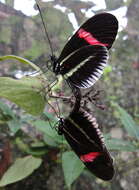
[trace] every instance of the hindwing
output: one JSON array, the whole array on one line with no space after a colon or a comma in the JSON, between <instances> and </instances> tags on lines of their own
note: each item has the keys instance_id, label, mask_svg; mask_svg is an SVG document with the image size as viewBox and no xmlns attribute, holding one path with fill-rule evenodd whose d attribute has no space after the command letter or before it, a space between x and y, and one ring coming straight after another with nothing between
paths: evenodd
<instances>
[{"instance_id":1,"label":"hindwing","mask_svg":"<svg viewBox=\"0 0 139 190\"><path fill-rule=\"evenodd\" d=\"M74 86L81 88L88 88L92 86L101 76L103 72L103 70L107 64L108 56L108 52L105 46L97 45L92 46L90 45L81 48L73 53L62 61L60 65L60 73L68 82Z\"/></svg>"}]
</instances>

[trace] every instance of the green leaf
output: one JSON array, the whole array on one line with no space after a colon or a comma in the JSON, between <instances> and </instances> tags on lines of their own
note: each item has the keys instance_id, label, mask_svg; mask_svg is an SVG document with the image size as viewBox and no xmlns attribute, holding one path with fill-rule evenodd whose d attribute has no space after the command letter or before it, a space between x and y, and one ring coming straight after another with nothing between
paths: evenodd
<instances>
[{"instance_id":1,"label":"green leaf","mask_svg":"<svg viewBox=\"0 0 139 190\"><path fill-rule=\"evenodd\" d=\"M12 102L13 102L19 106L27 112L33 115L38 115L42 113L45 105L45 103L44 96L39 92L42 92L43 87L41 81L38 77L23 77L22 79L18 80L6 77L0 77L0 97L6 98Z\"/></svg>"},{"instance_id":2,"label":"green leaf","mask_svg":"<svg viewBox=\"0 0 139 190\"><path fill-rule=\"evenodd\" d=\"M65 181L67 186L70 187L71 185L74 181L75 180L77 179L82 172L84 168L84 165L75 154L76 153L74 153L71 151L66 151L68 152L64 152L62 156L62 165L64 173Z\"/></svg>"},{"instance_id":3,"label":"green leaf","mask_svg":"<svg viewBox=\"0 0 139 190\"><path fill-rule=\"evenodd\" d=\"M124 109L117 104L112 102L112 106L113 106L117 109L118 113L119 113L117 117L120 119L125 129L128 133L129 135L138 139L139 139L139 127L135 122L131 116L131 115L128 114L125 109Z\"/></svg>"},{"instance_id":4,"label":"green leaf","mask_svg":"<svg viewBox=\"0 0 139 190\"><path fill-rule=\"evenodd\" d=\"M38 142L34 142L31 144L31 148L40 148L45 146L44 142L40 141L36 141Z\"/></svg>"},{"instance_id":5,"label":"green leaf","mask_svg":"<svg viewBox=\"0 0 139 190\"><path fill-rule=\"evenodd\" d=\"M44 133L43 139L46 144L53 147L58 147L58 143L56 142L56 138L53 138L45 134Z\"/></svg>"},{"instance_id":6,"label":"green leaf","mask_svg":"<svg viewBox=\"0 0 139 190\"><path fill-rule=\"evenodd\" d=\"M22 124L21 120L18 119L15 115L13 111L5 104L1 102L0 103L0 120L3 122L7 122L7 123L9 127L11 132L14 134L21 128Z\"/></svg>"},{"instance_id":7,"label":"green leaf","mask_svg":"<svg viewBox=\"0 0 139 190\"><path fill-rule=\"evenodd\" d=\"M34 156L39 156L39 157L43 155L46 155L48 151L46 144L45 144L41 147L31 147L27 150L28 152L28 154L30 154Z\"/></svg>"},{"instance_id":8,"label":"green leaf","mask_svg":"<svg viewBox=\"0 0 139 190\"><path fill-rule=\"evenodd\" d=\"M5 186L12 183L19 181L27 177L28 176L36 169L41 165L42 161L40 158L36 158L32 156L25 156L27 157L17 159L13 165L8 169L0 181L0 187Z\"/></svg>"},{"instance_id":9,"label":"green leaf","mask_svg":"<svg viewBox=\"0 0 139 190\"><path fill-rule=\"evenodd\" d=\"M9 127L11 132L14 134L22 127L22 122L21 121L17 119L14 119L10 121L9 120L8 125Z\"/></svg>"},{"instance_id":10,"label":"green leaf","mask_svg":"<svg viewBox=\"0 0 139 190\"><path fill-rule=\"evenodd\" d=\"M44 134L46 134L53 137L57 134L56 130L51 128L49 125L49 122L48 121L40 120L35 120L37 121L33 121L32 123L36 128L37 129L43 133ZM55 123L51 122L52 126L53 126L53 124Z\"/></svg>"},{"instance_id":11,"label":"green leaf","mask_svg":"<svg viewBox=\"0 0 139 190\"><path fill-rule=\"evenodd\" d=\"M57 146L57 143L63 143L63 138L60 134L59 136L55 128L53 130L52 128L54 125L55 127L55 122L51 122L50 120L52 127L50 125L49 122L41 120L38 120L32 123L36 128L38 130L43 133L44 137L45 144L46 143L49 145L53 146Z\"/></svg>"},{"instance_id":12,"label":"green leaf","mask_svg":"<svg viewBox=\"0 0 139 190\"><path fill-rule=\"evenodd\" d=\"M48 119L52 121L53 122L57 122L59 120L57 118L52 115L52 114L47 112L43 112L43 116L42 116L45 120L45 117L47 121Z\"/></svg>"},{"instance_id":13,"label":"green leaf","mask_svg":"<svg viewBox=\"0 0 139 190\"><path fill-rule=\"evenodd\" d=\"M31 67L35 69L35 70L40 72L40 68L35 65L35 64L28 60L24 58L18 56L12 55L4 55L6 56L1 56L0 59L0 61L3 61L11 59L16 60L22 63L30 65Z\"/></svg>"},{"instance_id":14,"label":"green leaf","mask_svg":"<svg viewBox=\"0 0 139 190\"><path fill-rule=\"evenodd\" d=\"M15 114L14 113L7 105L2 102L0 102L0 121L5 122L6 122L13 119L14 117L15 119Z\"/></svg>"},{"instance_id":15,"label":"green leaf","mask_svg":"<svg viewBox=\"0 0 139 190\"><path fill-rule=\"evenodd\" d=\"M133 142L125 141L120 139L112 138L113 139L109 139L105 140L106 144L108 149L113 150L117 150L120 151L118 150L123 151L137 151L138 149L139 148L135 146L131 143Z\"/></svg>"}]
</instances>

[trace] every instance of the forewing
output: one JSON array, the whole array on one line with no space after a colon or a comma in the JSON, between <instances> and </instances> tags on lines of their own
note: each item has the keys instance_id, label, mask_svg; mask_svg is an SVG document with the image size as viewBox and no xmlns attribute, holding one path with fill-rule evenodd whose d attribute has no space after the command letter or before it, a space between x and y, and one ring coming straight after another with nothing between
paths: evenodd
<instances>
[{"instance_id":1,"label":"forewing","mask_svg":"<svg viewBox=\"0 0 139 190\"><path fill-rule=\"evenodd\" d=\"M118 28L118 22L115 16L109 13L102 13L94 16L89 19L82 25L81 26L74 35L73 35L65 46L61 53L60 58L59 56L58 62L60 62L66 57L70 54L78 49L79 49L84 46L91 45L103 45L107 47L108 49L111 48L112 45L116 37Z\"/></svg>"},{"instance_id":2,"label":"forewing","mask_svg":"<svg viewBox=\"0 0 139 190\"><path fill-rule=\"evenodd\" d=\"M98 127L98 125L95 118L87 112L83 110L82 111L76 112L72 112L69 117L65 120L64 125L63 132L66 139L72 148L78 156L80 159L91 172L96 176L104 180L111 180L114 174L113 160L108 151L104 143L102 135Z\"/></svg>"},{"instance_id":3,"label":"forewing","mask_svg":"<svg viewBox=\"0 0 139 190\"><path fill-rule=\"evenodd\" d=\"M62 61L60 67L60 73L68 82L74 86L81 88L88 88L90 87L99 79L103 72L103 70L107 63L108 56L108 52L106 48L106 47L99 45L92 45L94 46L89 45L81 48L73 53Z\"/></svg>"}]
</instances>

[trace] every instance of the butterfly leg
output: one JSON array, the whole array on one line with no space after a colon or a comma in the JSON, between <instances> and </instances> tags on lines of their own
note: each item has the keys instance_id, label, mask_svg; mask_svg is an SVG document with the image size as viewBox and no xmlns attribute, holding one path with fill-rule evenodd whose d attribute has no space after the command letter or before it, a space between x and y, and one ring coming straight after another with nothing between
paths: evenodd
<instances>
[{"instance_id":1,"label":"butterfly leg","mask_svg":"<svg viewBox=\"0 0 139 190\"><path fill-rule=\"evenodd\" d=\"M92 94L91 95L92 91L94 91L94 88L88 91L88 92L83 95L83 102L82 103L83 107L87 107L88 102L91 102L92 103L97 107L103 110L107 107L106 106L100 103L98 103L98 100L100 102L100 92L103 90L95 90L95 92L96 93Z\"/></svg>"}]
</instances>

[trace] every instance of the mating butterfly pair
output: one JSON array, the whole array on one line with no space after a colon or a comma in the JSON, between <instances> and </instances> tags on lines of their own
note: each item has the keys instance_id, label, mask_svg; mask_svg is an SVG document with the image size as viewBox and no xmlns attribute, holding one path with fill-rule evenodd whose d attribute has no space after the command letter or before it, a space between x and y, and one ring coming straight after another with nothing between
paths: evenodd
<instances>
[{"instance_id":1,"label":"mating butterfly pair","mask_svg":"<svg viewBox=\"0 0 139 190\"><path fill-rule=\"evenodd\" d=\"M53 66L53 70L56 75L60 74L69 84L73 89L80 88L87 88L92 86L100 77L103 72L103 70L107 64L108 56L108 49L110 49L116 37L117 32L118 28L118 22L116 18L111 14L107 13L103 13L94 16L86 21L77 31L71 38L65 46L58 59L51 55L51 59ZM79 108L71 112L68 118L64 119L60 119L59 126L59 134L63 134L70 145L80 159L90 171L98 177L104 180L111 180L114 174L113 160L110 155L104 143L102 135L99 129L95 118L82 108ZM77 106L80 107L80 105Z\"/></svg>"}]
</instances>

